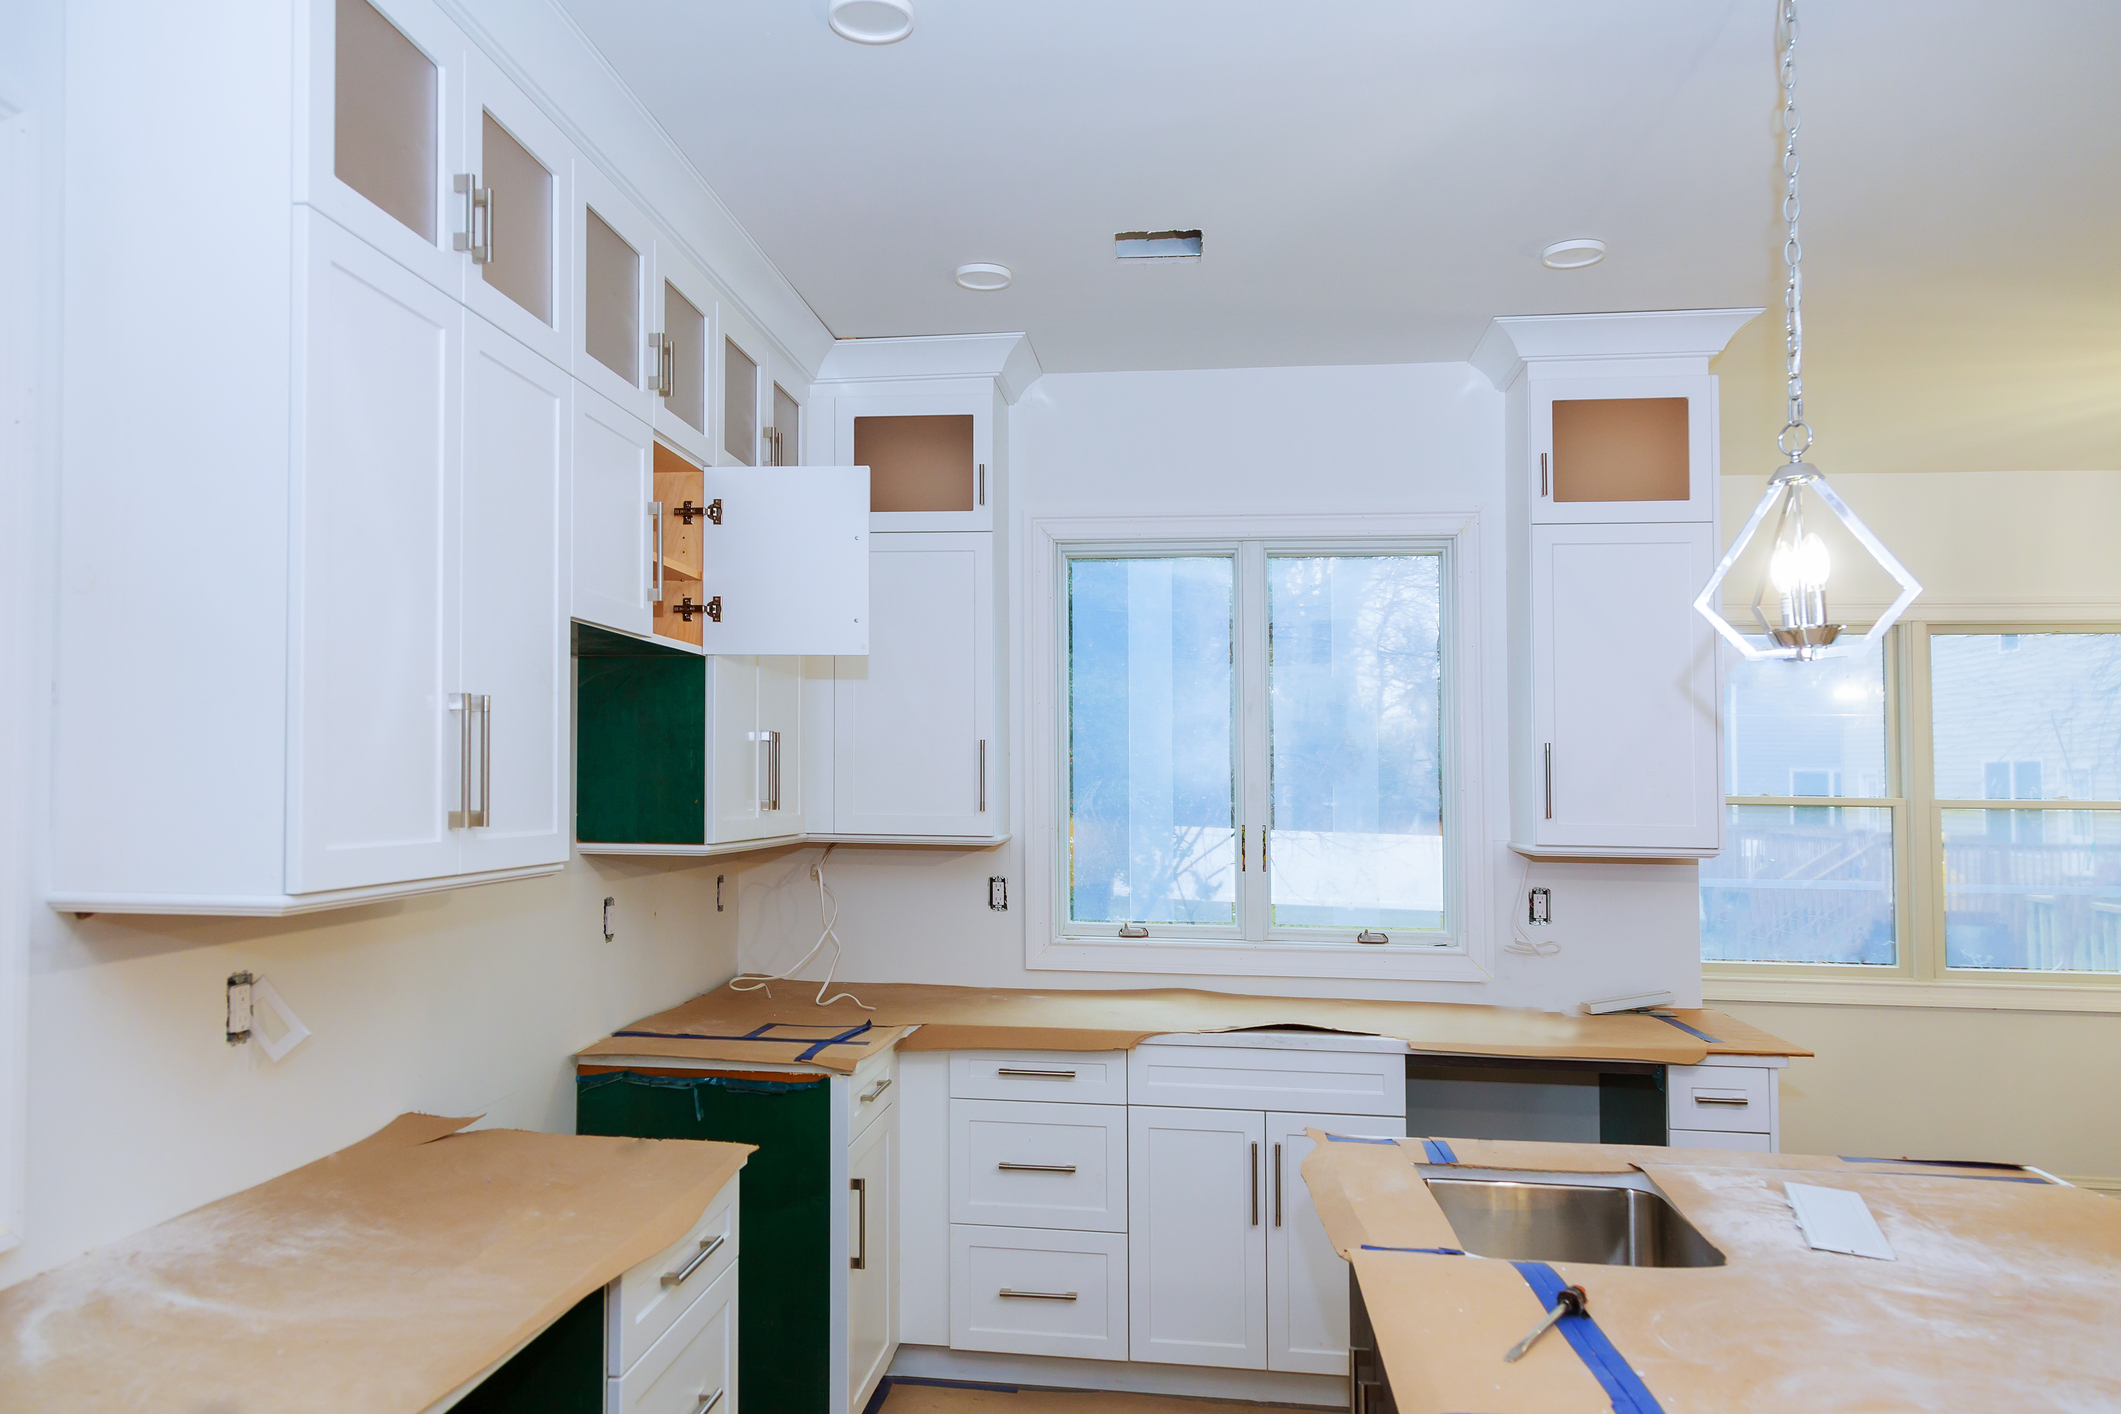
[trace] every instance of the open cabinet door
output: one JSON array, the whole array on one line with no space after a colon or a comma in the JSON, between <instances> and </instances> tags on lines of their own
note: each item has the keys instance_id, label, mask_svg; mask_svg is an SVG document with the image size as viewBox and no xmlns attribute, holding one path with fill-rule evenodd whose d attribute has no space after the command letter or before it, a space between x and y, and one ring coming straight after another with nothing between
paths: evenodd
<instances>
[{"instance_id":1,"label":"open cabinet door","mask_svg":"<svg viewBox=\"0 0 2121 1414\"><path fill-rule=\"evenodd\" d=\"M818 467L710 468L703 473L709 514L702 535L702 591L710 608L700 644L707 654L865 656L869 650L869 487L866 467Z\"/></svg>"}]
</instances>

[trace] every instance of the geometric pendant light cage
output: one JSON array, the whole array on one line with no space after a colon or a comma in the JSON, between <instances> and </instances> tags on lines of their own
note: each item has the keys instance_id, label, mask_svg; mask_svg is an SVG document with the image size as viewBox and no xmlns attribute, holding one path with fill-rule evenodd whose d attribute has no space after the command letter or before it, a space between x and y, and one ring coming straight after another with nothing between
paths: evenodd
<instances>
[{"instance_id":1,"label":"geometric pendant light cage","mask_svg":"<svg viewBox=\"0 0 2121 1414\"><path fill-rule=\"evenodd\" d=\"M1693 605L1745 657L1803 661L1862 653L1880 638L1921 591L1921 586L1829 486L1821 472L1803 460L1813 438L1804 416L1802 377L1803 331L1797 140L1799 115L1795 100L1796 0L1782 0L1783 51L1780 71L1786 139L1782 165L1786 184L1783 212L1788 229L1783 254L1788 273L1785 295L1787 418L1776 444L1789 461L1776 472L1759 503ZM1827 588L1833 566L1826 542L1815 528L1831 515L1900 587L1895 600L1860 639L1843 640L1841 626L1830 622ZM1766 563L1751 602L1752 616L1767 641L1764 646L1752 641L1720 612L1719 597L1731 570L1769 521L1774 516Z\"/></svg>"}]
</instances>

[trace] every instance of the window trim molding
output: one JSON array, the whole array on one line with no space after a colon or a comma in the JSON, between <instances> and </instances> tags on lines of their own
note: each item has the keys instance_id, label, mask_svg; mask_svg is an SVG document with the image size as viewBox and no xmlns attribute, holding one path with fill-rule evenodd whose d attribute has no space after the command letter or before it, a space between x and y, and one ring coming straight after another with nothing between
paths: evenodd
<instances>
[{"instance_id":1,"label":"window trim molding","mask_svg":"<svg viewBox=\"0 0 2121 1414\"><path fill-rule=\"evenodd\" d=\"M1486 814L1485 679L1481 610L1481 523L1477 513L1426 514L1031 518L1027 523L1024 785L1025 963L1027 970L1200 976L1488 982L1494 972ZM1446 613L1441 628L1449 670L1443 690L1445 752L1455 768L1446 774L1447 882L1458 915L1452 947L1429 948L1217 939L1090 940L1066 935L1059 910L1064 897L1059 810L1066 783L1063 755L1060 655L1066 602L1059 575L1066 552L1077 545L1167 547L1188 543L1206 546L1263 540L1275 543L1425 541L1445 543Z\"/></svg>"}]
</instances>

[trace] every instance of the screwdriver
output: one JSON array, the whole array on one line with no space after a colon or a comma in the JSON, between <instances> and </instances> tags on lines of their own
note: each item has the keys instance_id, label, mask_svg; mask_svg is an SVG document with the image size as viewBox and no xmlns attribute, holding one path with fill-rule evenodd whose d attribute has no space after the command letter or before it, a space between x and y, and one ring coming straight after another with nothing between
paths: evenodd
<instances>
[{"instance_id":1,"label":"screwdriver","mask_svg":"<svg viewBox=\"0 0 2121 1414\"><path fill-rule=\"evenodd\" d=\"M1587 1315L1587 1295L1582 1287L1572 1285L1562 1288L1557 1294L1556 1303L1530 1332L1504 1356L1506 1363L1515 1363L1525 1355L1540 1336L1565 1315Z\"/></svg>"}]
</instances>

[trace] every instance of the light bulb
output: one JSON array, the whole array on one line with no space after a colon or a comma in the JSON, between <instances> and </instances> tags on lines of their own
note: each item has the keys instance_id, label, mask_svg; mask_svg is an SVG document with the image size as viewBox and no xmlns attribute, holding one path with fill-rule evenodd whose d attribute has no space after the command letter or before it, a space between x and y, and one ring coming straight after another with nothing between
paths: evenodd
<instances>
[{"instance_id":1,"label":"light bulb","mask_svg":"<svg viewBox=\"0 0 2121 1414\"><path fill-rule=\"evenodd\" d=\"M1796 554L1789 544L1778 543L1772 551L1769 568L1770 581L1778 594L1789 594L1797 585Z\"/></svg>"},{"instance_id":2,"label":"light bulb","mask_svg":"<svg viewBox=\"0 0 2121 1414\"><path fill-rule=\"evenodd\" d=\"M1798 581L1808 590L1819 590L1825 588L1830 572L1830 557L1823 539L1815 532L1806 535L1797 550L1795 570Z\"/></svg>"}]
</instances>

